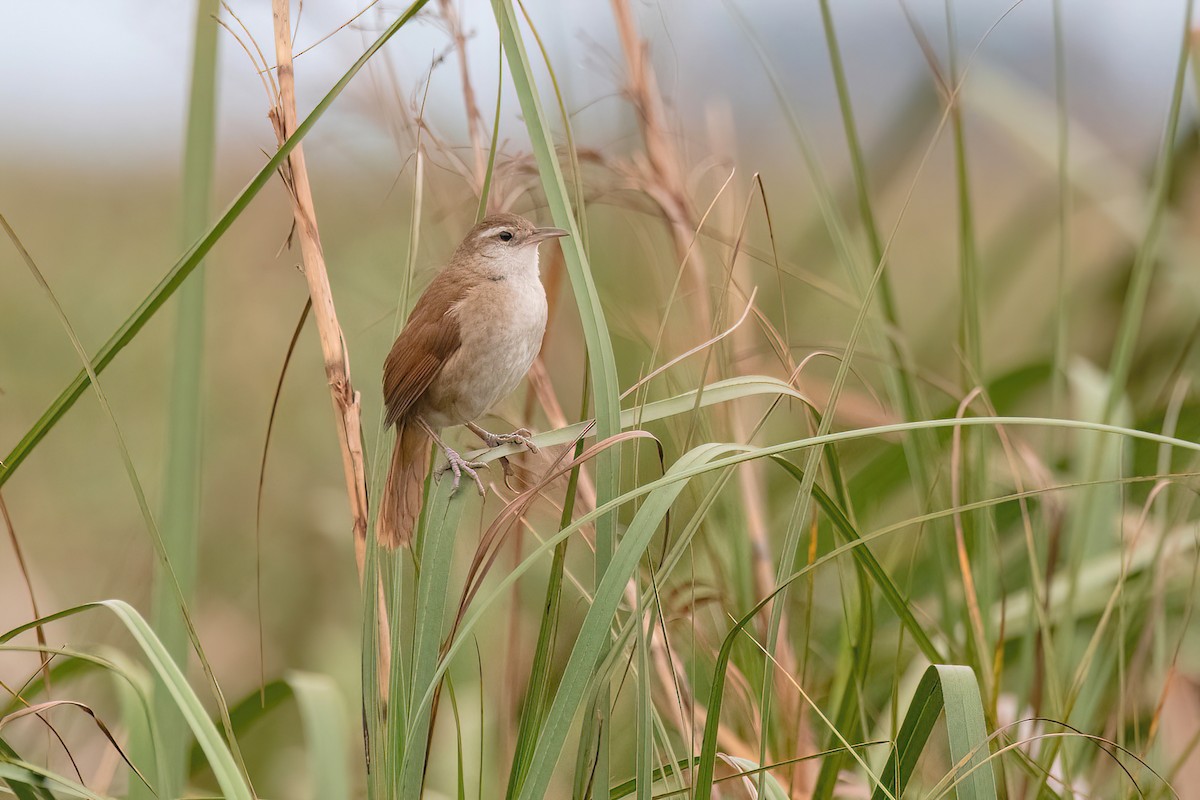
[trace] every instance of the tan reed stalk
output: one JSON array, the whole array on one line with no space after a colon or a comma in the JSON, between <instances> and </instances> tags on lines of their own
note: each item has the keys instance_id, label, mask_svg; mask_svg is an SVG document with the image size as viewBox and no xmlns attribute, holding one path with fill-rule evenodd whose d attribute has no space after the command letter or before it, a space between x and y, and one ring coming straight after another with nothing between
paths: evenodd
<instances>
[{"instance_id":1,"label":"tan reed stalk","mask_svg":"<svg viewBox=\"0 0 1200 800\"><path fill-rule=\"evenodd\" d=\"M302 146L296 145L281 173L292 202L295 225L324 359L327 380L338 421L337 430L352 520L356 565L360 583L364 580L368 524L368 505L361 418L360 396L352 386L348 351L332 298ZM279 94L269 115L281 146L294 131L296 126L296 106L290 19L290 0L272 0ZM382 676L389 676L391 660L390 631L383 588L380 582L378 589L379 669ZM381 680L380 686L386 703L387 680Z\"/></svg>"},{"instance_id":2,"label":"tan reed stalk","mask_svg":"<svg viewBox=\"0 0 1200 800\"><path fill-rule=\"evenodd\" d=\"M348 352L335 309L322 250L302 144L297 146L289 157L283 176L292 202L297 235L322 350L327 379L338 420L337 431L353 525L356 563L361 580L364 571L368 520L367 489L362 442L360 397L352 386ZM289 0L272 0L279 92L277 103L269 114L281 145L296 129L296 108Z\"/></svg>"},{"instance_id":3,"label":"tan reed stalk","mask_svg":"<svg viewBox=\"0 0 1200 800\"><path fill-rule=\"evenodd\" d=\"M645 144L645 162L641 167L641 188L660 208L670 224L678 258L690 263L687 292L694 297L700 325L706 329L711 328L712 312L707 283L707 270L700 249L691 247L697 226L688 198L682 160L667 130L663 99L647 56L647 45L640 37L633 14L627 0L612 0L613 13L626 63L628 75L627 93L637 112L637 119Z\"/></svg>"},{"instance_id":4,"label":"tan reed stalk","mask_svg":"<svg viewBox=\"0 0 1200 800\"><path fill-rule=\"evenodd\" d=\"M470 138L474 161L474 189L481 194L487 166L488 141L489 137L483 117L479 109L470 75L466 44L467 38L461 22L452 0L439 0L439 11L453 44L458 58L463 98L467 116L467 127Z\"/></svg>"}]
</instances>

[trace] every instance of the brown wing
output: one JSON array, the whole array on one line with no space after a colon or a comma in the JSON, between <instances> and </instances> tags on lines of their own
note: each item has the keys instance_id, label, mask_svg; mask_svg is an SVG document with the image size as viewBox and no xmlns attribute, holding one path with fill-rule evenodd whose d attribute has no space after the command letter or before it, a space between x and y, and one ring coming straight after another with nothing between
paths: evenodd
<instances>
[{"instance_id":1,"label":"brown wing","mask_svg":"<svg viewBox=\"0 0 1200 800\"><path fill-rule=\"evenodd\" d=\"M458 321L447 314L452 306L465 295L467 287L461 277L445 269L433 281L418 300L404 328L396 340L384 364L383 377L383 393L386 409L385 425L389 426L406 416L460 345Z\"/></svg>"}]
</instances>

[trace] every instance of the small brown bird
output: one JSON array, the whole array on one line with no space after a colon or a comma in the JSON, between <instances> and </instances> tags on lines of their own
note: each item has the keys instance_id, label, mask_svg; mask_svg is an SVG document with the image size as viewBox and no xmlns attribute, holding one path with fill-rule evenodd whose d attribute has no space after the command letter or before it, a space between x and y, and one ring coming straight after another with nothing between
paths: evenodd
<instances>
[{"instance_id":1,"label":"small brown bird","mask_svg":"<svg viewBox=\"0 0 1200 800\"><path fill-rule=\"evenodd\" d=\"M541 346L547 318L547 303L538 268L538 245L545 240L569 235L559 228L539 228L520 216L504 213L487 216L468 233L446 266L422 294L383 364L383 396L386 408L385 426L396 425L397 435L378 517L377 534L380 543L389 549L410 544L419 517L431 438L444 452L457 490L462 473L471 476L482 495L485 490L476 470L482 463L468 461L442 441L439 432L448 425L465 424L490 447L517 442L536 452L527 429L496 435L481 428L473 422L511 392L525 375Z\"/></svg>"}]
</instances>

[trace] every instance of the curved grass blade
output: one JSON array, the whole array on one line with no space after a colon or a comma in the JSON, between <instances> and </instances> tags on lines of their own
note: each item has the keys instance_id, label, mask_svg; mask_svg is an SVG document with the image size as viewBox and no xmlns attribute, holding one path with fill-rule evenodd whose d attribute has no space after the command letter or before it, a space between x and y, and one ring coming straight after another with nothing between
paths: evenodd
<instances>
[{"instance_id":1,"label":"curved grass blade","mask_svg":"<svg viewBox=\"0 0 1200 800\"><path fill-rule=\"evenodd\" d=\"M1082 421L1024 417L961 417L948 419L901 423L833 433L764 447L706 444L684 454L663 477L640 485L582 516L569 526L540 544L519 564L509 571L458 628L457 636L450 643L434 674L439 678L487 611L528 570L559 543L599 517L637 498L652 495L659 499L676 496L685 482L698 475L718 471L747 461L815 446L906 432L913 430L979 426L1039 426L1098 431L1167 444L1194 452L1200 452L1200 443L1127 428ZM739 622L735 632L743 627L784 588L796 580L867 542L896 532L909 525L973 509L973 505L923 515L904 523L879 530L838 547L797 572L787 576L772 595L765 598ZM716 701L710 700L708 722L705 733L705 746L715 755L717 715L723 693L723 669L719 659L713 686ZM560 750L564 743L546 739L554 754L548 755L539 749L538 757L542 767L551 770ZM414 707L425 709L432 703L433 693L430 688ZM576 710L579 706L578 687L569 688ZM558 726L571 721L560 708ZM522 797L538 797L527 785ZM638 513L643 515L651 505L649 498ZM1017 497L982 502L990 505ZM589 615L601 612L594 603ZM672 487L668 496L658 491ZM561 684L557 704L564 691ZM1033 496L1037 489L1021 496ZM629 556L623 549L617 554Z\"/></svg>"},{"instance_id":2,"label":"curved grass blade","mask_svg":"<svg viewBox=\"0 0 1200 800\"><path fill-rule=\"evenodd\" d=\"M621 411L620 424L622 429L640 427L644 424L691 412L697 407L697 393L701 394L698 406L702 408L738 399L766 394L788 397L809 403L808 398L784 381L764 376L746 376L722 380L668 398ZM538 447L572 444L592 425L593 421L583 421L532 437ZM519 446L504 445L489 450L475 451L470 454L470 459L490 462L503 456L521 453Z\"/></svg>"},{"instance_id":3,"label":"curved grass blade","mask_svg":"<svg viewBox=\"0 0 1200 800\"><path fill-rule=\"evenodd\" d=\"M596 419L596 433L601 440L620 433L620 402L615 357L602 306L591 274L586 248L586 229L582 223L583 209L574 210L558 159L548 122L542 108L532 68L519 32L519 23L511 0L493 0L492 6L529 136L542 185L554 223L572 234L560 242L585 338ZM600 516L595 525L595 581L599 585L607 571L617 545L617 515L612 513ZM620 459L617 450L607 450L598 456L595 468L596 497L599 505L605 505L620 493ZM597 740L598 772L603 787L607 787L608 726L602 713L600 734ZM605 700L600 707L606 712L609 704Z\"/></svg>"},{"instance_id":4,"label":"curved grass blade","mask_svg":"<svg viewBox=\"0 0 1200 800\"><path fill-rule=\"evenodd\" d=\"M831 750L826 750L778 762L765 766L759 766L747 761L740 765L743 769L738 773L716 779L714 784L754 775L758 773L812 760L825 758L836 753L844 752L847 748L839 747ZM699 757L695 756L658 767L653 771L652 778L656 783L664 780L669 777L681 775L698 763ZM636 788L636 779L630 779L611 787L609 796L611 800L618 800L632 794ZM686 794L687 789L655 793L656 800ZM881 745L892 744L887 741L874 741L850 745L855 749ZM739 758L734 761L744 761Z\"/></svg>"},{"instance_id":5,"label":"curved grass blade","mask_svg":"<svg viewBox=\"0 0 1200 800\"><path fill-rule=\"evenodd\" d=\"M265 706L264 643L262 587L261 525L265 482L269 449L284 382L299 338L312 307L312 299L310 295L306 300L288 345L274 392L266 426L262 455L260 462L256 495L255 518L255 590L259 664L260 693L264 695L260 699Z\"/></svg>"},{"instance_id":6,"label":"curved grass blade","mask_svg":"<svg viewBox=\"0 0 1200 800\"><path fill-rule=\"evenodd\" d=\"M784 593L793 583L811 572L818 566L845 549L856 549L866 541L861 539L844 545L780 581L772 592L762 599L735 623L733 627L726 635L717 656L706 711L707 716L693 786L693 797L698 800L711 798L717 754L717 735L729 664L735 645L745 628L760 612ZM850 749L856 760L862 763L861 758L849 748L848 741L844 749Z\"/></svg>"},{"instance_id":7,"label":"curved grass blade","mask_svg":"<svg viewBox=\"0 0 1200 800\"><path fill-rule=\"evenodd\" d=\"M48 671L51 681L56 685L87 674L100 667L100 663L74 658L67 658L49 666ZM22 687L19 696L13 698L0 707L0 717L5 716L25 706L21 698L27 699L41 695L46 690L47 684L45 670L39 675ZM39 644L38 653L50 652L50 648Z\"/></svg>"},{"instance_id":8,"label":"curved grass blade","mask_svg":"<svg viewBox=\"0 0 1200 800\"><path fill-rule=\"evenodd\" d=\"M935 662L943 660L943 656L916 619L903 595L869 548L865 545L853 548L853 555L872 577L887 601L926 658ZM836 502L818 485L813 483L813 496L830 521L835 532L843 542L860 541L860 536ZM803 482L803 471L790 461L776 456L771 459L781 466L798 482Z\"/></svg>"},{"instance_id":9,"label":"curved grass blade","mask_svg":"<svg viewBox=\"0 0 1200 800\"><path fill-rule=\"evenodd\" d=\"M240 771L229 748L210 719L180 669L147 623L132 606L121 600L112 599L83 604L51 614L0 634L0 644L4 644L23 632L39 625L72 616L91 609L103 608L113 613L133 637L147 659L154 674L160 679L175 702L208 760L218 784L227 800L252 800L253 793Z\"/></svg>"},{"instance_id":10,"label":"curved grass blade","mask_svg":"<svg viewBox=\"0 0 1200 800\"><path fill-rule=\"evenodd\" d=\"M751 775L760 775L760 782L756 790L757 796L763 800L789 800L789 795L775 776L771 774L768 770L749 760L728 755L721 755L722 759L733 768L740 770L740 774L736 776L744 781ZM746 785L748 791L751 785Z\"/></svg>"},{"instance_id":11,"label":"curved grass blade","mask_svg":"<svg viewBox=\"0 0 1200 800\"><path fill-rule=\"evenodd\" d=\"M19 798L35 798L47 800L54 800L54 796L47 788L52 785L69 796L84 798L88 800L114 800L107 796L96 794L80 784L42 767L10 757L6 753L4 748L0 748L0 778L10 785ZM32 795L16 792L15 786L24 786L39 792Z\"/></svg>"},{"instance_id":12,"label":"curved grass blade","mask_svg":"<svg viewBox=\"0 0 1200 800\"><path fill-rule=\"evenodd\" d=\"M125 763L144 785L147 790L151 787L142 773L127 755L109 727L90 705L74 700L46 700L46 702L26 706L0 718L0 728L4 728L8 723L17 721L26 716L41 716L52 709L65 708L76 709L91 717L91 721L95 723L96 727Z\"/></svg>"},{"instance_id":13,"label":"curved grass blade","mask_svg":"<svg viewBox=\"0 0 1200 800\"><path fill-rule=\"evenodd\" d=\"M569 729L590 687L608 678L602 673L597 675L596 666L608 650L611 635L610 627L628 582L634 574L654 534L673 502L686 485L685 480L669 481L649 495L631 522L616 551L609 568L600 581L569 658L545 721L519 799L528 800L544 797L559 756L568 738ZM668 471L667 476L683 473L692 467L708 463L737 446L706 444L698 447L681 457Z\"/></svg>"},{"instance_id":14,"label":"curved grass blade","mask_svg":"<svg viewBox=\"0 0 1200 800\"><path fill-rule=\"evenodd\" d=\"M230 708L230 718L235 734L245 735L263 718L275 709L293 697L293 690L291 685L283 679L276 679L243 698ZM206 767L205 753L198 742L193 742L189 756L189 773L193 778Z\"/></svg>"},{"instance_id":15,"label":"curved grass blade","mask_svg":"<svg viewBox=\"0 0 1200 800\"><path fill-rule=\"evenodd\" d=\"M0 519L3 523L7 531L10 544L16 559L18 570L21 575L29 600L32 612L35 617L41 615L24 553L6 503L0 493ZM41 671L47 690L52 682L48 664L44 664ZM39 627L35 632L39 645L46 647L47 643L44 631Z\"/></svg>"},{"instance_id":16,"label":"curved grass blade","mask_svg":"<svg viewBox=\"0 0 1200 800\"><path fill-rule=\"evenodd\" d=\"M39 777L28 778L24 772L14 771L9 774L0 774L0 780L3 780L18 800L54 800L53 795L44 786L45 780ZM21 763L19 755L0 737L0 765L13 765Z\"/></svg>"},{"instance_id":17,"label":"curved grass blade","mask_svg":"<svg viewBox=\"0 0 1200 800\"><path fill-rule=\"evenodd\" d=\"M349 734L344 706L336 685L330 677L319 674L293 671L287 674L286 680L291 689L300 713L308 755L306 762L313 786L312 797L318 800L329 798L348 798L353 796L346 749Z\"/></svg>"},{"instance_id":18,"label":"curved grass blade","mask_svg":"<svg viewBox=\"0 0 1200 800\"><path fill-rule=\"evenodd\" d=\"M89 363L84 348L60 303L40 270L5 218L0 214L0 225L19 253L55 311L72 345L83 364L100 406L112 429L120 456L156 555L158 572L175 601L178 611L177 620L196 654L219 710L228 736L229 749L247 783L250 778L228 721L227 706L209 661L201 645L198 632L188 611L185 592L168 553L159 527L150 509L143 486L135 468L131 454L111 406L94 370ZM167 653L166 645L156 638Z\"/></svg>"},{"instance_id":19,"label":"curved grass blade","mask_svg":"<svg viewBox=\"0 0 1200 800\"><path fill-rule=\"evenodd\" d=\"M565 147L571 170L572 187L575 193L574 202L578 213L576 219L579 225L583 249L586 251L589 247L588 228L585 207L586 200L583 177L569 112L557 77L544 42L523 1L516 0L521 12L539 50L554 92L565 139Z\"/></svg>"},{"instance_id":20,"label":"curved grass blade","mask_svg":"<svg viewBox=\"0 0 1200 800\"><path fill-rule=\"evenodd\" d=\"M151 787L142 772L130 759L121 745L108 726L93 708L82 702L73 700L49 700L44 702L22 708L0 718L0 729L9 723L27 716L39 716L55 708L74 708L89 716L102 735L141 782L148 791Z\"/></svg>"},{"instance_id":21,"label":"curved grass blade","mask_svg":"<svg viewBox=\"0 0 1200 800\"><path fill-rule=\"evenodd\" d=\"M345 752L347 736L344 705L335 685L325 675L292 671L282 679L274 680L243 698L230 709L230 716L234 732L244 736L260 721L289 700L294 700L300 712L309 757L307 761L314 783L313 796L317 798L352 796ZM206 766L205 755L199 744L195 742L189 755L189 774L195 778Z\"/></svg>"},{"instance_id":22,"label":"curved grass blade","mask_svg":"<svg viewBox=\"0 0 1200 800\"><path fill-rule=\"evenodd\" d=\"M337 82L249 183L205 235L183 254L146 298L101 348L91 362L91 368L99 375L123 348L130 343L149 320L192 272L266 184L354 77L378 50L429 1L415 0L407 10L388 27ZM80 397L90 381L86 369L80 372L55 400L0 464L0 487L4 484L45 436Z\"/></svg>"},{"instance_id":23,"label":"curved grass blade","mask_svg":"<svg viewBox=\"0 0 1200 800\"><path fill-rule=\"evenodd\" d=\"M944 710L951 761L957 773L964 775L954 786L955 796L960 800L995 800L997 793L994 774L989 759L988 737L984 721L984 711L978 683L973 672L967 667L951 665L933 665L927 669L918 686L897 738L895 750L885 766L881 783L872 795L872 800L882 800L889 794L900 798L910 779L939 717Z\"/></svg>"},{"instance_id":24,"label":"curved grass blade","mask_svg":"<svg viewBox=\"0 0 1200 800\"><path fill-rule=\"evenodd\" d=\"M0 645L0 652L33 652L48 659L57 658L58 662L50 669L56 681L102 672L112 676L118 694L122 720L128 732L129 749L133 753L133 746L139 735L148 744L156 740L151 703L151 683L149 674L139 665L128 660L122 652L113 650L107 657L63 647L54 648L45 646ZM28 707L30 699L45 690L44 682L39 679L26 684L0 715L7 716L13 712ZM161 748L155 746L152 752L147 744L146 750L152 754L156 770L161 773L164 766L160 761Z\"/></svg>"}]
</instances>

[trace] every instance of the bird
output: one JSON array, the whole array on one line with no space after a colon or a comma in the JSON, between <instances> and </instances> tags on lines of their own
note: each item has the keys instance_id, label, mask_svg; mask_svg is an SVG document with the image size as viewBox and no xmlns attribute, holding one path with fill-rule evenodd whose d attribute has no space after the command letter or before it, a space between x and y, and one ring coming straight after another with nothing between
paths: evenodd
<instances>
[{"instance_id":1,"label":"bird","mask_svg":"<svg viewBox=\"0 0 1200 800\"><path fill-rule=\"evenodd\" d=\"M539 227L517 214L499 213L487 216L468 232L445 266L421 294L383 365L383 398L385 406L385 428L395 425L396 437L377 520L377 541L387 549L410 546L420 514L432 440L446 456L446 468L453 473L452 491L457 491L463 474L473 479L481 495L486 492L476 470L485 465L464 458L441 438L442 429L463 423L490 448L514 442L536 452L531 431L522 428L507 434L489 433L474 422L517 387L539 352L547 321L547 302L539 271L538 247L544 241L569 235L568 231L554 227Z\"/></svg>"}]
</instances>

